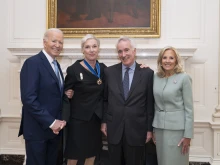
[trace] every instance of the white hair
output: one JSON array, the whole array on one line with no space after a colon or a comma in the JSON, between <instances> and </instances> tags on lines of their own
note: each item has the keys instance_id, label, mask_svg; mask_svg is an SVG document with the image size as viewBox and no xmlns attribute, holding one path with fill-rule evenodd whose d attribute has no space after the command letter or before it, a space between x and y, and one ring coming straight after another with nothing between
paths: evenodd
<instances>
[{"instance_id":1,"label":"white hair","mask_svg":"<svg viewBox=\"0 0 220 165\"><path fill-rule=\"evenodd\" d=\"M136 48L136 45L134 41L130 38L126 36L121 36L117 41L116 46L116 50L118 45L121 41L129 41L133 50Z\"/></svg>"},{"instance_id":2,"label":"white hair","mask_svg":"<svg viewBox=\"0 0 220 165\"><path fill-rule=\"evenodd\" d=\"M97 42L99 48L100 46L100 40L95 37L95 36L91 34L87 34L82 38L81 43L81 49L83 52L83 48L86 41L90 39L95 39Z\"/></svg>"},{"instance_id":3,"label":"white hair","mask_svg":"<svg viewBox=\"0 0 220 165\"><path fill-rule=\"evenodd\" d=\"M47 40L48 36L49 33L53 31L53 32L57 32L62 34L63 36L63 33L60 29L56 28L50 28L49 30L48 28L44 34L44 38L42 39Z\"/></svg>"}]
</instances>

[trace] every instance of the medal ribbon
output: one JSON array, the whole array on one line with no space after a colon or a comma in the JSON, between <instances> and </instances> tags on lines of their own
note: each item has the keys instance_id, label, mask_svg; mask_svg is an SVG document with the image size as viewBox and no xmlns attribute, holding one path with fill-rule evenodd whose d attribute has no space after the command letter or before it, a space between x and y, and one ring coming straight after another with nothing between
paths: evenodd
<instances>
[{"instance_id":1,"label":"medal ribbon","mask_svg":"<svg viewBox=\"0 0 220 165\"><path fill-rule=\"evenodd\" d=\"M96 63L96 67L98 74L96 72L86 60L84 58L83 62L84 60L84 63L92 73L93 74L100 79L100 66L97 60Z\"/></svg>"}]
</instances>

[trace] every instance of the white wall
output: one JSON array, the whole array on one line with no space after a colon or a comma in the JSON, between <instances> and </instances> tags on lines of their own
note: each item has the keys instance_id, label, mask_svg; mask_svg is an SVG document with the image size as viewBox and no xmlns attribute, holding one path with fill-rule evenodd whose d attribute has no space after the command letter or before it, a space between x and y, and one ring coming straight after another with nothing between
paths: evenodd
<instances>
[{"instance_id":1,"label":"white wall","mask_svg":"<svg viewBox=\"0 0 220 165\"><path fill-rule=\"evenodd\" d=\"M185 70L192 76L193 82L194 103L195 111L195 128L194 139L191 146L190 159L196 161L211 161L213 165L217 165L220 161L220 147L217 145L220 144L220 123L212 122L212 115L215 111L215 108L218 104L218 79L219 73L218 69L219 43L219 33L220 7L219 0L161 0L161 38L135 38L138 49L138 61L149 64L154 70L156 67L155 62L157 54L161 48L167 45L171 45L177 48L183 57L185 65ZM19 92L19 71L23 62L28 56L36 54L42 47L42 42L43 34L46 29L46 0L8 0L0 2L0 18L1 22L0 31L0 53L1 57L0 64L0 93L1 97L0 102L0 154L24 154L24 143L22 138L17 138L17 134L19 126L21 106ZM77 59L81 57L80 48L80 39L65 39L65 48L62 59L60 60L64 73L66 68ZM100 54L101 58L100 60L105 62L108 66L118 62L114 51L114 47L116 42L116 38L105 38L101 40L101 46L102 50Z\"/></svg>"}]
</instances>

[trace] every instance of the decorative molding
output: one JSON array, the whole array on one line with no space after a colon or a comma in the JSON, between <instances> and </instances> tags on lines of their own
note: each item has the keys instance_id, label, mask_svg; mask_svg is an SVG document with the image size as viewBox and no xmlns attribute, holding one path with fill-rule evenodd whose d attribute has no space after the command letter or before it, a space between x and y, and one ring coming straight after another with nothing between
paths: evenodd
<instances>
[{"instance_id":1,"label":"decorative molding","mask_svg":"<svg viewBox=\"0 0 220 165\"><path fill-rule=\"evenodd\" d=\"M160 51L163 47L149 47L147 48L137 48L137 58L140 59L156 59ZM36 54L43 49L41 48L8 48L12 55L17 57L18 59L21 58L26 58L35 54ZM74 59L82 58L81 48L70 48L66 47L63 51L60 56L65 58ZM110 48L100 48L100 59L118 59L116 51L114 47ZM179 52L182 58L186 59L193 56L197 48L189 47L177 47L177 49ZM11 62L17 62L19 61L14 58L11 57L7 59Z\"/></svg>"},{"instance_id":2,"label":"decorative molding","mask_svg":"<svg viewBox=\"0 0 220 165\"><path fill-rule=\"evenodd\" d=\"M194 121L194 127L197 128L211 128L211 124L212 125L210 122L206 121L201 121L198 120Z\"/></svg>"},{"instance_id":3,"label":"decorative molding","mask_svg":"<svg viewBox=\"0 0 220 165\"><path fill-rule=\"evenodd\" d=\"M2 116L4 115L0 115L0 121L3 122L13 122L11 121L16 122L20 122L21 118L21 116L9 115L5 116L7 115Z\"/></svg>"},{"instance_id":4,"label":"decorative molding","mask_svg":"<svg viewBox=\"0 0 220 165\"><path fill-rule=\"evenodd\" d=\"M15 155L25 155L25 148L21 148L23 149L12 147L14 148L10 147L12 148L0 148L0 155L4 154Z\"/></svg>"},{"instance_id":5,"label":"decorative molding","mask_svg":"<svg viewBox=\"0 0 220 165\"><path fill-rule=\"evenodd\" d=\"M194 123L194 127L197 128L211 128L220 129L220 123L205 121L195 120ZM19 121L20 123L21 116L19 115L1 115L1 110L0 112L0 120L1 118L3 122L4 121L9 122L13 120L14 121Z\"/></svg>"},{"instance_id":6,"label":"decorative molding","mask_svg":"<svg viewBox=\"0 0 220 165\"><path fill-rule=\"evenodd\" d=\"M217 130L220 131L220 122L210 122L210 125L213 130Z\"/></svg>"},{"instance_id":7,"label":"decorative molding","mask_svg":"<svg viewBox=\"0 0 220 165\"><path fill-rule=\"evenodd\" d=\"M190 165L201 165L198 164L194 164L195 162L198 163L199 163L199 162L203 165L202 163L201 163L202 161L203 163L204 161L204 165L208 164L206 165L210 165L210 164L211 161L212 163L213 159L211 156L207 156L195 155L191 155L193 156L189 156L189 161L193 163ZM207 163L206 163L205 162L208 162L210 163Z\"/></svg>"},{"instance_id":8,"label":"decorative molding","mask_svg":"<svg viewBox=\"0 0 220 165\"><path fill-rule=\"evenodd\" d=\"M220 105L218 105L215 109L215 111L212 116L213 123L214 122L220 122ZM219 95L218 97L220 97Z\"/></svg>"},{"instance_id":9,"label":"decorative molding","mask_svg":"<svg viewBox=\"0 0 220 165\"><path fill-rule=\"evenodd\" d=\"M220 122L220 76L218 76L218 104L216 108L215 107L215 112L213 113L212 118L213 122ZM218 73L220 73L220 54L219 52L218 59L218 63L219 61L218 68ZM220 39L220 36L219 37Z\"/></svg>"},{"instance_id":10,"label":"decorative molding","mask_svg":"<svg viewBox=\"0 0 220 165\"><path fill-rule=\"evenodd\" d=\"M170 39L175 40L179 40L183 41L184 40L194 42L204 42L205 36L205 27L206 23L205 22L206 4L206 0L193 0L177 1L173 0L167 2L167 6L172 6L168 12L166 16L165 20L167 20L167 28L168 28L167 32L169 36ZM179 14L178 17L174 14L177 13L183 13L184 9L187 8L187 12L183 14ZM184 24L184 22L186 22L189 24ZM197 11L196 13L194 12Z\"/></svg>"},{"instance_id":11,"label":"decorative molding","mask_svg":"<svg viewBox=\"0 0 220 165\"><path fill-rule=\"evenodd\" d=\"M1 110L0 108L0 123L2 121Z\"/></svg>"}]
</instances>

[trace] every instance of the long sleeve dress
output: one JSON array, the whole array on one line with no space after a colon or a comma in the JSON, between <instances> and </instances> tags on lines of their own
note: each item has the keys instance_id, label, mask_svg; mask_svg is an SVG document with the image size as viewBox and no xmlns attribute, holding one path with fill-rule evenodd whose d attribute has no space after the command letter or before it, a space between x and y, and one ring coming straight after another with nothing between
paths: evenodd
<instances>
[{"instance_id":1,"label":"long sleeve dress","mask_svg":"<svg viewBox=\"0 0 220 165\"><path fill-rule=\"evenodd\" d=\"M153 90L154 88L155 108L155 114L153 124L154 129L155 127L156 145L158 161L158 165L185 165L189 164L189 154L184 154L186 155L181 154L182 146L178 147L178 144L183 137L188 138L193 138L193 123L194 119L193 110L192 85L191 77L185 73L179 73L171 76L167 78L159 78L155 73L154 80L154 85Z\"/></svg>"}]
</instances>

